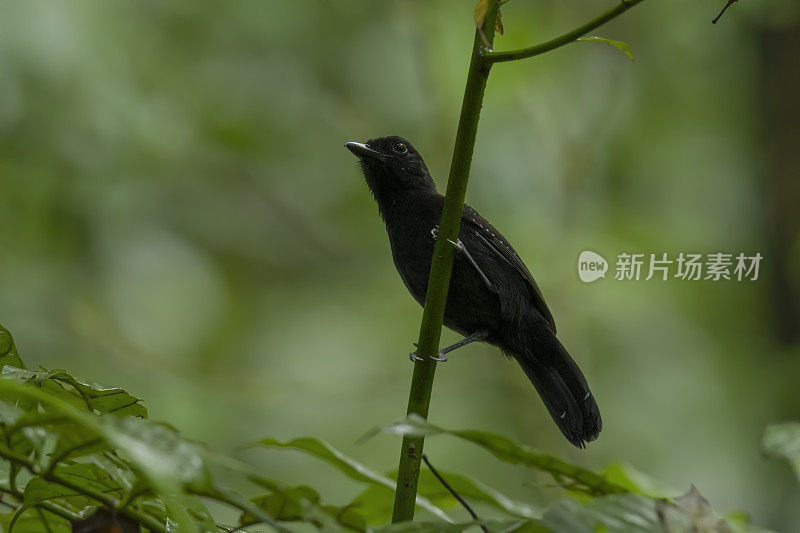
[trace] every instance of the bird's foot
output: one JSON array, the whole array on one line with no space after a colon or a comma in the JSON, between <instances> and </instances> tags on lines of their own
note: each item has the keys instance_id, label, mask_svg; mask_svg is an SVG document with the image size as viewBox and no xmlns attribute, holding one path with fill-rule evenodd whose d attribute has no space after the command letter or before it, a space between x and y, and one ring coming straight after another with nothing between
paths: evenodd
<instances>
[{"instance_id":1,"label":"bird's foot","mask_svg":"<svg viewBox=\"0 0 800 533\"><path fill-rule=\"evenodd\" d=\"M466 248L465 247L460 239L457 239L457 243L452 240L448 239L448 242L451 243L456 251L462 253L466 253L468 256L471 260L471 257L468 252L466 252Z\"/></svg>"},{"instance_id":2,"label":"bird's foot","mask_svg":"<svg viewBox=\"0 0 800 533\"><path fill-rule=\"evenodd\" d=\"M492 292L497 293L497 291L489 279L484 273L460 239L455 241L448 239L448 241L454 248L456 252L463 254L480 276L487 287ZM438 236L438 226L434 228L437 232Z\"/></svg>"},{"instance_id":3,"label":"bird's foot","mask_svg":"<svg viewBox=\"0 0 800 533\"><path fill-rule=\"evenodd\" d=\"M438 351L438 356L429 357L438 362L446 362L447 358L444 353L440 348ZM423 358L418 356L416 351L409 353L409 357L412 362L415 362L424 360ZM417 343L413 343L414 346L417 347Z\"/></svg>"},{"instance_id":4,"label":"bird's foot","mask_svg":"<svg viewBox=\"0 0 800 533\"><path fill-rule=\"evenodd\" d=\"M431 233L433 240L436 241L438 237L439 226L437 225L432 228Z\"/></svg>"},{"instance_id":5,"label":"bird's foot","mask_svg":"<svg viewBox=\"0 0 800 533\"><path fill-rule=\"evenodd\" d=\"M447 357L441 349L439 349L438 352L438 356L429 357L433 360L439 362L444 362L448 361Z\"/></svg>"}]
</instances>

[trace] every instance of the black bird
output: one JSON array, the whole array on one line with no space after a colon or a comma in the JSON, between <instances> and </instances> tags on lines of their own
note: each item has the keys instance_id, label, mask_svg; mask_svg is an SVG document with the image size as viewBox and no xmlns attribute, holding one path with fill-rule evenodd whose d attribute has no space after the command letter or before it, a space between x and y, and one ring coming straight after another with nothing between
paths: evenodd
<instances>
[{"instance_id":1,"label":"black bird","mask_svg":"<svg viewBox=\"0 0 800 533\"><path fill-rule=\"evenodd\" d=\"M481 341L497 346L507 355L515 358L538 392L551 416L568 441L580 448L597 438L602 426L599 409L581 371L557 338L554 320L532 275L504 236L470 206L464 204L458 242L452 243L456 248L443 325L463 335L464 339L442 350L437 360L445 360L444 353L474 341ZM403 138L392 136L370 140L366 143L348 142L345 146L359 158L364 175L386 226L395 265L406 287L420 304L424 305L433 250L445 198L438 193L427 166L418 152Z\"/></svg>"}]
</instances>

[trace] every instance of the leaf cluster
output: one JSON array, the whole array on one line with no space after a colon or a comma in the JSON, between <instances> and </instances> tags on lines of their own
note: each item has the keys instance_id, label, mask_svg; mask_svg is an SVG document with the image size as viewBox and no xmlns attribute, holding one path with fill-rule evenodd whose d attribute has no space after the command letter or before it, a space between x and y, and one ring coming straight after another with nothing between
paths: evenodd
<instances>
[{"instance_id":1,"label":"leaf cluster","mask_svg":"<svg viewBox=\"0 0 800 533\"><path fill-rule=\"evenodd\" d=\"M444 532L469 530L570 533L605 531L660 532L664 531L733 532L756 531L739 516L719 517L694 487L683 497L623 464L614 464L599 474L486 431L445 429L416 416L369 432L424 436L444 435L478 447L497 460L548 475L566 495L545 508L526 501L518 501L460 472L441 472L451 491L430 470L421 471L416 504L421 520L390 525L397 472L380 473L346 455L321 439L306 437L283 441L265 437L249 447L300 451L338 470L343 476L363 485L363 490L347 505L332 505L310 484L291 486L257 472L239 460L214 453L203 444L183 437L167 424L151 421L141 401L123 390L80 381L63 370L28 370L20 357L9 332L0 326L0 524L7 532L150 532L289 531L299 524L326 531ZM766 454L786 459L796 467L800 453L797 425L789 424L768 429L764 445ZM218 483L220 470L236 475L253 489L247 498ZM211 500L236 509L238 518L235 524L220 524L206 505ZM458 502L451 490L478 509L485 519L462 520Z\"/></svg>"}]
</instances>

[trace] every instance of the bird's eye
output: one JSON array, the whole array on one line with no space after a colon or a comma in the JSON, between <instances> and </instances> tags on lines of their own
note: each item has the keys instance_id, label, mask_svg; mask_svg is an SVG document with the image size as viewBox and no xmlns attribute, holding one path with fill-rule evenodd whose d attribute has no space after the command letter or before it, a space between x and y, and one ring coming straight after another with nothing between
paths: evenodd
<instances>
[{"instance_id":1,"label":"bird's eye","mask_svg":"<svg viewBox=\"0 0 800 533\"><path fill-rule=\"evenodd\" d=\"M404 154L408 153L408 149L405 143L401 142L397 142L393 145L393 149L396 153L403 154Z\"/></svg>"}]
</instances>

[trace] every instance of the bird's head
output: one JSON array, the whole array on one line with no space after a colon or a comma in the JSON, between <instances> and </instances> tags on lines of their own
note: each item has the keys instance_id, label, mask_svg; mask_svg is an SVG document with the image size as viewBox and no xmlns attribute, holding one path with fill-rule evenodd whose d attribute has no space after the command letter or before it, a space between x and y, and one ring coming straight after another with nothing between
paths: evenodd
<instances>
[{"instance_id":1,"label":"bird's head","mask_svg":"<svg viewBox=\"0 0 800 533\"><path fill-rule=\"evenodd\" d=\"M359 158L368 185L380 205L398 195L415 191L435 191L435 185L424 161L420 155L408 141L398 136L390 136L370 140L365 143L349 142L344 145Z\"/></svg>"}]
</instances>

